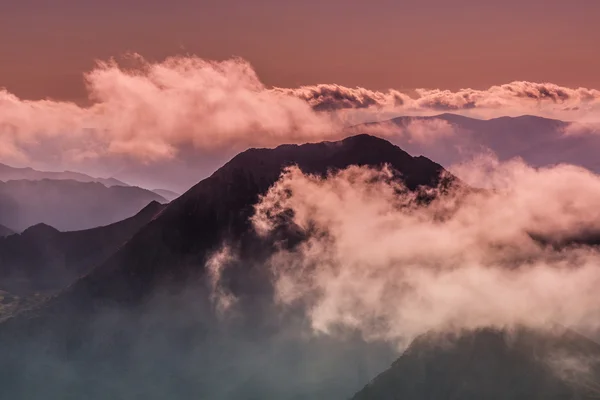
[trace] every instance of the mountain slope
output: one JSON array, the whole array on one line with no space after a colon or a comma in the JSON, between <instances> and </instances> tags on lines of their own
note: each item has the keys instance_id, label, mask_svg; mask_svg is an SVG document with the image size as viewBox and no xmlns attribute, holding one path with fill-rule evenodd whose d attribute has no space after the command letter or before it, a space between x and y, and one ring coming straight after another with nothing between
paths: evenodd
<instances>
[{"instance_id":1,"label":"mountain slope","mask_svg":"<svg viewBox=\"0 0 600 400\"><path fill-rule=\"evenodd\" d=\"M424 157L414 157L386 141L372 136L358 135L341 141L301 145L285 145L272 149L251 149L240 154L208 178L202 181L170 204L160 216L136 235L128 244L92 274L79 281L64 297L65 301L70 296L91 300L95 298L110 298L116 301L137 301L152 293L154 285L164 284L166 279L174 281L187 279L190 274L204 273L202 267L211 252L216 250L225 241L247 239L248 252L256 252L249 220L259 196L264 193L278 179L284 167L294 164L299 166L304 172L323 174L330 170L342 169L351 165L381 166L387 163L402 174L407 186L413 189L420 185L437 185L444 168Z\"/></svg>"},{"instance_id":2,"label":"mountain slope","mask_svg":"<svg viewBox=\"0 0 600 400\"><path fill-rule=\"evenodd\" d=\"M117 398L173 399L206 398L236 399L265 398L289 399L332 398L351 395L361 383L391 362L387 346L372 346L357 338L341 342L325 338L305 342L300 336L308 328L294 315L281 320L272 305L264 261L273 251L272 243L258 237L250 225L249 218L258 199L279 177L285 166L296 164L308 172L324 174L329 170L355 165L380 166L387 163L404 174L409 187L437 184L442 167L424 158L414 158L389 142L363 134L340 142L278 147L274 149L252 149L240 154L212 175L172 202L115 253L85 276L41 305L22 312L0 323L0 397L62 399L66 397L94 399ZM205 261L226 241L236 242L241 261L228 270L227 284L241 298L239 310L243 318L227 320L220 319L211 301ZM51 365L50 371L37 367Z\"/></svg>"},{"instance_id":3,"label":"mountain slope","mask_svg":"<svg viewBox=\"0 0 600 400\"><path fill-rule=\"evenodd\" d=\"M125 219L135 214L152 201L167 202L164 198L150 191L135 187L114 186L107 187L100 183L84 183L71 180L52 180L44 179L37 181L21 180L9 181L5 183L0 182L0 223L19 231L40 223L49 225L61 231L86 229L109 224Z\"/></svg>"},{"instance_id":4,"label":"mountain slope","mask_svg":"<svg viewBox=\"0 0 600 400\"><path fill-rule=\"evenodd\" d=\"M404 354L386 371L382 373L355 395L351 400L384 400L459 399L470 400L489 399L508 400L595 399L600 395L600 345L569 331L548 333L534 332L524 330L509 334L492 330L482 330L477 332L465 333L449 341L432 337L423 337L414 342Z\"/></svg>"},{"instance_id":5,"label":"mountain slope","mask_svg":"<svg viewBox=\"0 0 600 400\"><path fill-rule=\"evenodd\" d=\"M70 171L55 172L45 171L40 171L30 168L31 167L19 168L13 167L0 163L0 181L19 180L41 180L45 179L58 180L73 180L84 183L93 182L101 183L107 187L114 186L128 186L127 184L114 178L96 178L82 173Z\"/></svg>"},{"instance_id":6,"label":"mountain slope","mask_svg":"<svg viewBox=\"0 0 600 400\"><path fill-rule=\"evenodd\" d=\"M80 231L61 232L45 224L39 224L27 229L22 233L0 239L0 289L14 294L27 295L36 292L51 292L61 289L75 281L78 277L87 273L94 267L104 261L140 229L160 213L164 206L154 201L132 217L107 226Z\"/></svg>"},{"instance_id":7,"label":"mountain slope","mask_svg":"<svg viewBox=\"0 0 600 400\"><path fill-rule=\"evenodd\" d=\"M0 323L0 397L51 398L106 398L185 399L192 398L247 399L271 398L284 399L343 398L359 389L355 385L383 370L381 360L391 355L390 348L367 344L352 335L348 341L318 337L305 340L306 322L296 315L282 316L276 306L260 303L262 297L271 301L264 264L275 247L295 239L293 231L282 233L275 244L255 236L248 220L259 197L276 181L285 165L297 164L303 171L317 174L354 165L380 166L386 162L403 174L408 187L438 184L444 168L423 157L413 157L387 141L363 134L342 141L264 149L252 149L242 153L166 207L106 261L41 306ZM556 390L557 396L550 399L571 400L571 389L553 378L546 369L536 367L531 358L538 338L526 339L512 351L501 333L476 332L448 349L415 344L396 365L401 365L400 377L393 375L379 391L365 393L356 398L394 399L399 392L407 399L466 398L502 398L504 387L482 384L498 378L512 390L513 379L523 379L523 368L533 373L521 393L530 394L539 389L544 393ZM224 243L234 243L240 260L227 268L226 283L240 298L238 311L248 316L239 323L240 314L222 320L208 301L206 261ZM578 339L569 346L593 354L593 347ZM46 236L55 234L47 227L41 227ZM404 374L410 378L408 384L401 380ZM400 392L393 385L400 380ZM455 383L466 382L466 388Z\"/></svg>"}]
</instances>

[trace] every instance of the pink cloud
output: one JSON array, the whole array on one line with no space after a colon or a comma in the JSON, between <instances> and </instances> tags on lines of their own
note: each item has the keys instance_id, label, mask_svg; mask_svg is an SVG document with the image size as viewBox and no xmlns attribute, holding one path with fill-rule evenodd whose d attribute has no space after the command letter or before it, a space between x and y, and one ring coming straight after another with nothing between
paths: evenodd
<instances>
[{"instance_id":1,"label":"pink cloud","mask_svg":"<svg viewBox=\"0 0 600 400\"><path fill-rule=\"evenodd\" d=\"M383 120L399 115L429 115L444 110L480 117L529 113L563 118L579 122L592 123L600 114L600 91L582 88L572 89L548 83L514 82L484 90L464 89L457 91L419 89L412 97L397 90L376 91L363 88L349 88L333 84L326 84L296 88L271 88L263 84L250 64L240 58L217 62L194 57L173 57L154 64L134 55L129 61L135 67L127 68L115 61L101 62L85 76L92 105L84 107L73 103L49 100L31 101L21 99L5 90L0 92L0 139L4 143L0 155L0 162L24 165L34 161L41 167L85 169L86 165L106 165L115 160L151 164L173 159L192 149L200 151L239 151L249 147L337 139L352 132L343 128L370 121ZM403 143L431 146L441 139L456 137L454 128L441 120L430 122L414 121L408 126L361 126L368 132L390 138L400 138Z\"/></svg>"},{"instance_id":2,"label":"pink cloud","mask_svg":"<svg viewBox=\"0 0 600 400\"><path fill-rule=\"evenodd\" d=\"M295 224L309 235L308 240L293 251L281 250L270 260L279 302L284 305L303 303L315 332L333 335L339 325L359 330L368 339L389 340L404 346L415 337L428 332L453 332L484 327L550 329L557 323L587 332L598 332L600 309L597 287L600 282L600 251L596 248L576 246L556 247L546 245L534 238L559 243L593 233L600 234L600 177L583 169L571 166L533 169L517 161L505 164L492 161L464 165L462 177L473 183L486 183L491 190L443 195L426 207L415 202L415 196L393 180L389 171L355 167L330 175L327 179L304 174L296 168L290 168L259 202L253 221L258 233L267 234L277 226L276 215L292 209Z\"/></svg>"},{"instance_id":3,"label":"pink cloud","mask_svg":"<svg viewBox=\"0 0 600 400\"><path fill-rule=\"evenodd\" d=\"M269 90L262 84L249 64L239 59L217 62L208 61L193 57L171 58L159 63L149 63L137 56L137 68L127 70L114 61L101 63L85 77L93 105L81 107L71 103L48 100L38 101L22 100L5 91L0 92L0 138L11 146L11 152L5 151L7 157L25 158L30 148L60 141L62 150L75 158L114 155L125 155L148 161L172 157L184 146L211 149L227 146L245 147L255 145L269 145L329 136L336 126L327 115L317 113L303 100Z\"/></svg>"},{"instance_id":4,"label":"pink cloud","mask_svg":"<svg viewBox=\"0 0 600 400\"><path fill-rule=\"evenodd\" d=\"M436 89L416 89L417 97L412 97L397 90L373 91L359 87L351 88L335 85L325 85L305 86L295 89L276 89L287 94L293 95L307 101L315 110L328 111L373 109L378 111L385 110L395 110L404 114L419 113L433 113L443 111L475 114L490 117L509 114L523 114L530 113L551 116L574 118L589 112L597 112L600 107L600 91L593 89L564 87L550 83L540 83L521 81L516 81L504 85L494 86L484 90L466 88L455 91Z\"/></svg>"}]
</instances>

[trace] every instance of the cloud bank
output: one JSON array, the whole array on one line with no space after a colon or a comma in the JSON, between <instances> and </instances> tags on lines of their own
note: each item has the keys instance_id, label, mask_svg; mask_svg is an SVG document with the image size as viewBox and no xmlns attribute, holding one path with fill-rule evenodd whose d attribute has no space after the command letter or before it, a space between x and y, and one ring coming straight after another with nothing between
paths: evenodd
<instances>
[{"instance_id":1,"label":"cloud bank","mask_svg":"<svg viewBox=\"0 0 600 400\"><path fill-rule=\"evenodd\" d=\"M242 149L253 146L273 146L278 144L325 140L341 137L343 128L354 124L402 115L429 115L449 111L478 116L493 116L530 113L586 121L598 115L600 104L600 91L586 88L568 88L548 83L514 82L484 90L464 89L457 91L418 89L415 94L409 95L397 90L377 91L326 84L296 88L272 88L263 84L250 64L242 59L211 61L192 56L169 58L161 62L150 62L133 54L125 63L116 61L100 62L85 77L91 105L83 106L68 102L49 100L24 100L5 90L0 90L0 162L25 165L32 160L54 166L84 165L95 160L120 159L125 158L147 163L171 159L190 149L213 151L225 148Z\"/></svg>"},{"instance_id":2,"label":"cloud bank","mask_svg":"<svg viewBox=\"0 0 600 400\"><path fill-rule=\"evenodd\" d=\"M216 149L227 146L242 148L254 145L272 145L286 142L327 137L333 126L331 120L325 115L314 112L307 103L293 96L286 96L267 89L247 62L239 59L215 62L193 57L170 58L161 63L150 63L137 56L133 59L135 68L126 68L113 61L101 63L85 77L92 105L84 108L71 103L48 100L36 101L22 100L7 91L0 92L0 138L4 144L0 157L4 160L26 160L60 142L61 153L57 157L66 157L74 161L104 156L127 155L147 162L173 157L183 148Z\"/></svg>"},{"instance_id":3,"label":"cloud bank","mask_svg":"<svg viewBox=\"0 0 600 400\"><path fill-rule=\"evenodd\" d=\"M583 238L599 237L600 229L600 178L584 169L571 166L533 169L520 162L501 163L490 161L464 167L461 177L471 183L485 183L490 190L444 194L427 206L418 205L415 195L394 181L388 169L377 170L355 167L331 175L326 179L304 174L296 168L288 169L257 205L253 223L258 232L265 235L277 227L278 216L292 209L294 222L309 238L293 250L281 250L270 260L278 301L284 305L304 305L315 332L334 334L340 326L359 330L367 339L388 340L405 347L415 336L429 332L450 332L487 327L510 328L525 326L536 329L547 329L559 324L587 332L599 332L600 300L596 294L600 279L600 252L595 248L575 244Z\"/></svg>"},{"instance_id":4,"label":"cloud bank","mask_svg":"<svg viewBox=\"0 0 600 400\"><path fill-rule=\"evenodd\" d=\"M600 103L600 91L593 89L564 87L550 83L540 83L521 81L516 81L503 85L493 86L485 90L479 90L468 88L455 91L436 89L416 89L417 96L413 97L396 90L374 91L359 87L353 88L326 84L311 86L305 86L295 89L276 89L280 92L301 98L310 104L313 109L320 111L331 111L349 109L362 109L373 108L381 110L400 110L409 113L480 111L482 115L497 115L498 110L504 110L504 113L540 113L548 115L577 116L583 113L599 111Z\"/></svg>"}]
</instances>

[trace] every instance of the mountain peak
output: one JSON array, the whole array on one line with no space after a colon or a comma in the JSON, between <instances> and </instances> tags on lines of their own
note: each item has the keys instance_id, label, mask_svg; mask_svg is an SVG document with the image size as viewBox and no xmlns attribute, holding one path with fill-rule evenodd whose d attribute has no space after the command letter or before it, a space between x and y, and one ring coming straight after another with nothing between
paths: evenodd
<instances>
[{"instance_id":1,"label":"mountain peak","mask_svg":"<svg viewBox=\"0 0 600 400\"><path fill-rule=\"evenodd\" d=\"M329 141L296 145L282 145L272 149L264 148L252 148L239 154L212 175L220 178L237 171L253 174L258 179L267 179L272 182L277 179L284 167L296 164L303 172L323 175L332 170L344 169L352 165L378 167L388 164L401 173L408 187L413 189L421 185L436 185L444 168L428 159L418 159L412 156L397 146L384 139L367 134L359 134L337 141Z\"/></svg>"},{"instance_id":2,"label":"mountain peak","mask_svg":"<svg viewBox=\"0 0 600 400\"><path fill-rule=\"evenodd\" d=\"M348 137L337 142L332 143L339 143L344 144L355 145L359 144L360 145L376 146L393 147L400 149L387 140L370 134L363 133Z\"/></svg>"},{"instance_id":3,"label":"mountain peak","mask_svg":"<svg viewBox=\"0 0 600 400\"><path fill-rule=\"evenodd\" d=\"M53 235L61 232L59 230L47 224L43 223L39 223L37 224L32 226L23 231L22 235Z\"/></svg>"}]
</instances>

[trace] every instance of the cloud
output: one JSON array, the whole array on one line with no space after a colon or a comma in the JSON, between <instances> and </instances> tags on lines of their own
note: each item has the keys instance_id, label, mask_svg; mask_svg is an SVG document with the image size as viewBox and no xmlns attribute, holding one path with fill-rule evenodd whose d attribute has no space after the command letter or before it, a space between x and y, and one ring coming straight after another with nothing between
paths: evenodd
<instances>
[{"instance_id":1,"label":"cloud","mask_svg":"<svg viewBox=\"0 0 600 400\"><path fill-rule=\"evenodd\" d=\"M136 55L118 61L100 62L84 76L90 101L88 106L53 100L24 100L5 90L0 90L0 163L56 170L71 169L94 175L117 176L131 183L155 187L167 186L180 192L211 172L226 159L249 147L270 147L285 143L301 143L337 139L358 131L347 127L368 122L385 120L402 115L413 116L434 115L446 110L470 116L484 118L506 115L532 114L566 119L579 124L596 124L600 116L600 95L598 90L582 88L572 89L548 83L514 82L482 90L464 89L453 91L434 89L419 89L411 95L392 89L381 91L324 84L294 88L276 88L265 86L249 63L241 59L213 61L191 56L172 57L160 62L150 62ZM393 139L408 151L428 155L445 164L480 147L474 135L457 134L455 127L445 121L414 121L398 128L388 123L378 127L361 125L362 131ZM182 177L175 183L159 179L157 171L175 171L170 175ZM574 124L567 133L579 131ZM455 150L445 150L449 144Z\"/></svg>"},{"instance_id":2,"label":"cloud","mask_svg":"<svg viewBox=\"0 0 600 400\"><path fill-rule=\"evenodd\" d=\"M572 122L567 125L563 130L563 134L566 136L573 136L573 137L589 135L596 135L600 134L600 123L580 122Z\"/></svg>"},{"instance_id":3,"label":"cloud","mask_svg":"<svg viewBox=\"0 0 600 400\"><path fill-rule=\"evenodd\" d=\"M61 157L69 157L75 160L113 155L126 155L148 162L174 157L180 149L191 146L201 149L215 149L228 146L240 148L256 145L266 146L329 136L335 124L325 115L314 112L305 101L267 89L260 81L251 66L240 58L219 62L209 61L194 57L174 57L158 63L150 63L138 56L132 56L134 68L126 68L114 61L98 63L97 67L85 76L90 98L94 102L88 107L81 107L72 103L48 100L36 101L22 100L6 91L0 92L0 138L8 145L1 156L11 158L22 159L32 155L37 147L45 149L60 141Z\"/></svg>"},{"instance_id":4,"label":"cloud","mask_svg":"<svg viewBox=\"0 0 600 400\"><path fill-rule=\"evenodd\" d=\"M313 109L320 111L356 109L394 110L408 114L414 113L457 112L479 113L480 115L493 116L530 113L561 117L578 117L589 112L597 112L600 106L600 91L595 89L563 87L552 83L540 83L521 81L515 81L507 84L495 86L482 90L467 88L455 91L436 89L416 89L417 96L412 97L397 90L374 91L359 87L351 88L335 85L325 85L305 86L295 89L277 89L278 91L298 97L308 102Z\"/></svg>"},{"instance_id":5,"label":"cloud","mask_svg":"<svg viewBox=\"0 0 600 400\"><path fill-rule=\"evenodd\" d=\"M384 108L385 107L398 107L404 105L405 101L411 100L408 96L396 90L391 90L384 92L374 91L359 87L355 88L344 87L336 84L321 84L312 86L303 86L297 89L279 88L275 88L273 91L300 98L305 101L316 111L334 111L346 109L364 109L374 107Z\"/></svg>"},{"instance_id":6,"label":"cloud","mask_svg":"<svg viewBox=\"0 0 600 400\"><path fill-rule=\"evenodd\" d=\"M556 106L564 110L598 104L600 100L600 91L592 89L580 88L574 89L560 86L550 83L540 83L521 81L516 81L503 85L493 86L486 90L462 89L456 92L445 90L436 90L418 89L419 98L416 103L421 107L431 108L437 110L456 110L478 108L499 108L515 106L546 107Z\"/></svg>"},{"instance_id":7,"label":"cloud","mask_svg":"<svg viewBox=\"0 0 600 400\"><path fill-rule=\"evenodd\" d=\"M253 223L259 233L266 235L277 226L277 215L292 209L294 222L309 238L293 250L279 250L270 261L278 299L283 305L304 304L315 332L333 334L339 326L360 330L366 338L389 340L404 346L417 336L429 332L450 332L487 327L510 328L523 326L542 330L560 324L587 332L599 332L600 302L596 293L600 278L600 252L597 248L567 244L600 233L600 212L597 207L600 197L600 177L574 166L533 169L518 161L505 163L483 162L463 167L469 174L461 177L472 183L485 182L490 190L440 196L427 207L415 202L416 195L392 180L389 169L377 170L355 167L330 175L327 179L304 174L296 168L288 169L257 205Z\"/></svg>"},{"instance_id":8,"label":"cloud","mask_svg":"<svg viewBox=\"0 0 600 400\"><path fill-rule=\"evenodd\" d=\"M238 301L234 294L230 292L226 285L223 284L223 272L229 263L235 260L235 256L228 246L224 246L214 253L206 262L206 267L210 289L210 299L218 315L222 315L228 311Z\"/></svg>"}]
</instances>

